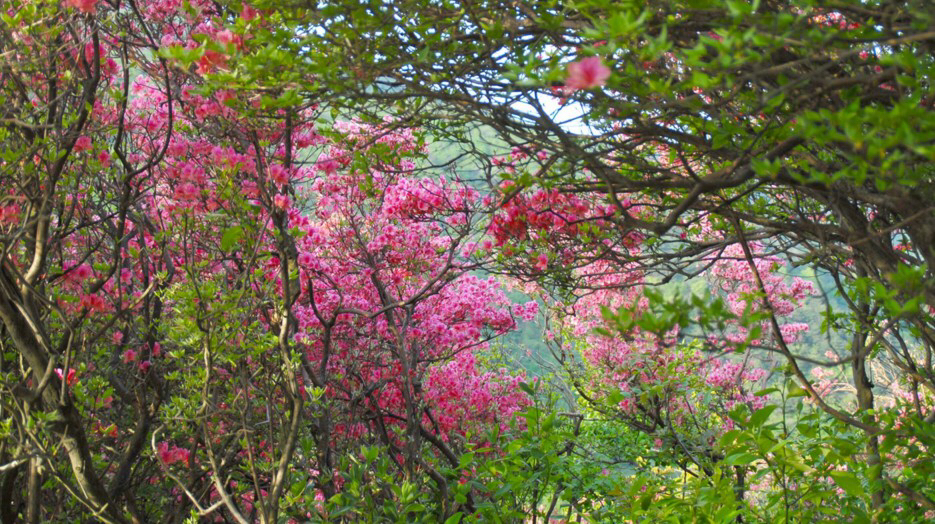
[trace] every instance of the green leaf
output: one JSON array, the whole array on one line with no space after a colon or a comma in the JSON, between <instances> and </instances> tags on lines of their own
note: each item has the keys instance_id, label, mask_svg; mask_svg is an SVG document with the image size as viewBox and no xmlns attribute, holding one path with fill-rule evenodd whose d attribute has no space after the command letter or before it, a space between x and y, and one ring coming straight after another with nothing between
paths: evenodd
<instances>
[{"instance_id":1,"label":"green leaf","mask_svg":"<svg viewBox=\"0 0 935 524\"><path fill-rule=\"evenodd\" d=\"M724 463L728 465L746 465L750 464L758 459L757 456L750 453L743 452L735 454L726 457Z\"/></svg>"},{"instance_id":2,"label":"green leaf","mask_svg":"<svg viewBox=\"0 0 935 524\"><path fill-rule=\"evenodd\" d=\"M792 383L789 388L787 396L790 398L799 397L804 397L808 396L808 392L803 388L797 384Z\"/></svg>"},{"instance_id":3,"label":"green leaf","mask_svg":"<svg viewBox=\"0 0 935 524\"><path fill-rule=\"evenodd\" d=\"M749 421L749 425L754 427L758 427L763 425L772 413L778 406L776 405L768 405L758 410L752 414Z\"/></svg>"},{"instance_id":4,"label":"green leaf","mask_svg":"<svg viewBox=\"0 0 935 524\"><path fill-rule=\"evenodd\" d=\"M766 396L768 395L779 391L779 389L775 387L768 387L770 388L763 389L758 391L754 393L754 396Z\"/></svg>"},{"instance_id":5,"label":"green leaf","mask_svg":"<svg viewBox=\"0 0 935 524\"><path fill-rule=\"evenodd\" d=\"M853 472L845 471L831 471L830 475L838 485L848 494L855 497L860 497L865 493L859 480Z\"/></svg>"},{"instance_id":6,"label":"green leaf","mask_svg":"<svg viewBox=\"0 0 935 524\"><path fill-rule=\"evenodd\" d=\"M469 452L464 454L459 457L459 464L458 469L466 469L473 461L475 456L473 452Z\"/></svg>"},{"instance_id":7,"label":"green leaf","mask_svg":"<svg viewBox=\"0 0 935 524\"><path fill-rule=\"evenodd\" d=\"M232 247L243 239L244 235L244 229L240 226L233 226L225 230L222 235L220 245L221 249L226 252L230 251Z\"/></svg>"}]
</instances>

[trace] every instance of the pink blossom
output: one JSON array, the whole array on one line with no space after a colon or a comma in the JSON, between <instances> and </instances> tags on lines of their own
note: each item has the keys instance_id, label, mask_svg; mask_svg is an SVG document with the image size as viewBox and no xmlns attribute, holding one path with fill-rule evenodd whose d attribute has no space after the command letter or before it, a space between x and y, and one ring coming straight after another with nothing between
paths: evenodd
<instances>
[{"instance_id":1,"label":"pink blossom","mask_svg":"<svg viewBox=\"0 0 935 524\"><path fill-rule=\"evenodd\" d=\"M538 313L539 306L537 302L533 300L523 304L514 304L512 309L514 314L515 315L526 321L533 321Z\"/></svg>"},{"instance_id":2,"label":"pink blossom","mask_svg":"<svg viewBox=\"0 0 935 524\"><path fill-rule=\"evenodd\" d=\"M246 3L243 3L241 15L241 18L248 22L251 21L260 16L260 12L252 7Z\"/></svg>"},{"instance_id":3,"label":"pink blossom","mask_svg":"<svg viewBox=\"0 0 935 524\"><path fill-rule=\"evenodd\" d=\"M542 271L546 270L548 266L549 259L547 254L539 254L537 258L537 263L536 261L535 267L537 270Z\"/></svg>"},{"instance_id":4,"label":"pink blossom","mask_svg":"<svg viewBox=\"0 0 935 524\"><path fill-rule=\"evenodd\" d=\"M178 447L173 445L170 449L168 442L162 441L157 446L157 451L160 461L166 465L170 465L176 462L188 462L191 452L187 449Z\"/></svg>"},{"instance_id":5,"label":"pink blossom","mask_svg":"<svg viewBox=\"0 0 935 524\"><path fill-rule=\"evenodd\" d=\"M223 45L227 45L235 41L235 36L233 32L228 29L222 30L224 31L219 31L216 35L217 41Z\"/></svg>"},{"instance_id":6,"label":"pink blossom","mask_svg":"<svg viewBox=\"0 0 935 524\"><path fill-rule=\"evenodd\" d=\"M80 136L76 141L72 150L77 153L85 151L90 150L92 146L92 142L90 137L86 136Z\"/></svg>"},{"instance_id":7,"label":"pink blossom","mask_svg":"<svg viewBox=\"0 0 935 524\"><path fill-rule=\"evenodd\" d=\"M72 267L65 270L66 276L69 282L78 283L83 282L92 276L93 272L91 266L88 264L80 264L82 265Z\"/></svg>"},{"instance_id":8,"label":"pink blossom","mask_svg":"<svg viewBox=\"0 0 935 524\"><path fill-rule=\"evenodd\" d=\"M79 299L79 306L91 312L102 312L107 310L109 306L106 300L98 294L93 295L81 295Z\"/></svg>"},{"instance_id":9,"label":"pink blossom","mask_svg":"<svg viewBox=\"0 0 935 524\"><path fill-rule=\"evenodd\" d=\"M604 85L611 74L611 70L603 64L601 58L596 56L585 58L579 61L568 64L568 75L565 82L566 87L573 89L588 89Z\"/></svg>"},{"instance_id":10,"label":"pink blossom","mask_svg":"<svg viewBox=\"0 0 935 524\"><path fill-rule=\"evenodd\" d=\"M64 3L66 7L73 7L84 13L94 14L96 8L95 3L96 5L97 0L65 0Z\"/></svg>"},{"instance_id":11,"label":"pink blossom","mask_svg":"<svg viewBox=\"0 0 935 524\"><path fill-rule=\"evenodd\" d=\"M199 189L191 183L187 182L182 184L177 187L175 193L175 197L179 200L193 200L197 199L200 195Z\"/></svg>"},{"instance_id":12,"label":"pink blossom","mask_svg":"<svg viewBox=\"0 0 935 524\"><path fill-rule=\"evenodd\" d=\"M129 363L135 361L137 357L137 352L132 349L128 349L122 354L122 359L124 363Z\"/></svg>"},{"instance_id":13,"label":"pink blossom","mask_svg":"<svg viewBox=\"0 0 935 524\"><path fill-rule=\"evenodd\" d=\"M287 170L283 166L276 164L269 166L269 174L271 179L277 184L284 185L289 183L289 176Z\"/></svg>"},{"instance_id":14,"label":"pink blossom","mask_svg":"<svg viewBox=\"0 0 935 524\"><path fill-rule=\"evenodd\" d=\"M316 169L323 172L327 175L334 175L339 167L339 163L335 159L331 158L320 160L316 163Z\"/></svg>"},{"instance_id":15,"label":"pink blossom","mask_svg":"<svg viewBox=\"0 0 935 524\"><path fill-rule=\"evenodd\" d=\"M61 368L56 368L55 371L56 374L60 380L64 379L69 386L71 386L77 383L76 370L71 367L68 371L66 375Z\"/></svg>"},{"instance_id":16,"label":"pink blossom","mask_svg":"<svg viewBox=\"0 0 935 524\"><path fill-rule=\"evenodd\" d=\"M88 42L85 46L84 53L85 59L90 63L94 63L95 52L97 51L98 57L103 56L104 52L99 45L96 49L92 42Z\"/></svg>"},{"instance_id":17,"label":"pink blossom","mask_svg":"<svg viewBox=\"0 0 935 524\"><path fill-rule=\"evenodd\" d=\"M213 50L206 50L201 58L197 61L198 65L197 70L199 74L207 74L219 67L222 67L226 62L228 57L224 54Z\"/></svg>"},{"instance_id":18,"label":"pink blossom","mask_svg":"<svg viewBox=\"0 0 935 524\"><path fill-rule=\"evenodd\" d=\"M284 210L288 209L290 205L290 200L288 196L280 194L274 195L274 205L278 208Z\"/></svg>"},{"instance_id":19,"label":"pink blossom","mask_svg":"<svg viewBox=\"0 0 935 524\"><path fill-rule=\"evenodd\" d=\"M20 207L16 202L12 204L0 206L0 225L19 223Z\"/></svg>"}]
</instances>

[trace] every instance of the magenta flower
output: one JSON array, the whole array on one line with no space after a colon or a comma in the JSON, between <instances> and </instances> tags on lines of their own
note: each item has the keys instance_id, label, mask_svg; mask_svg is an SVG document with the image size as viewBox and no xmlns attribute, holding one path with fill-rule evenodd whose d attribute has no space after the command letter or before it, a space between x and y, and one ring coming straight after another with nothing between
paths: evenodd
<instances>
[{"instance_id":1,"label":"magenta flower","mask_svg":"<svg viewBox=\"0 0 935 524\"><path fill-rule=\"evenodd\" d=\"M242 7L241 18L248 22L260 16L260 12L247 4L243 3Z\"/></svg>"},{"instance_id":2,"label":"magenta flower","mask_svg":"<svg viewBox=\"0 0 935 524\"><path fill-rule=\"evenodd\" d=\"M284 185L288 184L290 180L289 175L287 171L283 166L276 164L269 166L269 171L270 177L274 182L280 185Z\"/></svg>"},{"instance_id":3,"label":"magenta flower","mask_svg":"<svg viewBox=\"0 0 935 524\"><path fill-rule=\"evenodd\" d=\"M93 276L93 270L89 264L82 264L78 266L73 266L64 270L65 271L67 280L74 283L81 283Z\"/></svg>"},{"instance_id":4,"label":"magenta flower","mask_svg":"<svg viewBox=\"0 0 935 524\"><path fill-rule=\"evenodd\" d=\"M156 445L159 458L165 465L170 465L176 462L186 463L189 459L191 451L187 449L178 447L173 445L170 449L168 442L163 441Z\"/></svg>"},{"instance_id":5,"label":"magenta flower","mask_svg":"<svg viewBox=\"0 0 935 524\"><path fill-rule=\"evenodd\" d=\"M303 252L298 255L297 260L298 264L304 267L310 267L314 260L312 255L307 252Z\"/></svg>"},{"instance_id":6,"label":"magenta flower","mask_svg":"<svg viewBox=\"0 0 935 524\"><path fill-rule=\"evenodd\" d=\"M576 62L573 62L568 65L568 75L565 82L566 87L573 89L588 89L604 85L611 74L611 70L603 64L601 58L596 56L582 59Z\"/></svg>"},{"instance_id":7,"label":"magenta flower","mask_svg":"<svg viewBox=\"0 0 935 524\"><path fill-rule=\"evenodd\" d=\"M65 0L64 4L67 7L73 7L79 10L84 13L89 13L93 14L95 12L97 0Z\"/></svg>"},{"instance_id":8,"label":"magenta flower","mask_svg":"<svg viewBox=\"0 0 935 524\"><path fill-rule=\"evenodd\" d=\"M199 198L201 192L194 184L187 182L181 184L176 188L174 196L179 200L194 200Z\"/></svg>"},{"instance_id":9,"label":"magenta flower","mask_svg":"<svg viewBox=\"0 0 935 524\"><path fill-rule=\"evenodd\" d=\"M223 45L227 45L233 43L235 40L235 36L233 32L229 30L219 31L216 35L217 41Z\"/></svg>"},{"instance_id":10,"label":"magenta flower","mask_svg":"<svg viewBox=\"0 0 935 524\"><path fill-rule=\"evenodd\" d=\"M65 380L69 386L74 385L77 381L76 374L76 370L71 367L68 371L66 375L61 368L56 368L55 371L56 374L60 380Z\"/></svg>"},{"instance_id":11,"label":"magenta flower","mask_svg":"<svg viewBox=\"0 0 935 524\"><path fill-rule=\"evenodd\" d=\"M535 264L535 268L540 271L546 270L548 266L549 259L547 254L539 254L537 258L537 263Z\"/></svg>"},{"instance_id":12,"label":"magenta flower","mask_svg":"<svg viewBox=\"0 0 935 524\"><path fill-rule=\"evenodd\" d=\"M92 143L91 138L87 136L80 136L76 141L72 150L77 153L85 151L91 149Z\"/></svg>"}]
</instances>

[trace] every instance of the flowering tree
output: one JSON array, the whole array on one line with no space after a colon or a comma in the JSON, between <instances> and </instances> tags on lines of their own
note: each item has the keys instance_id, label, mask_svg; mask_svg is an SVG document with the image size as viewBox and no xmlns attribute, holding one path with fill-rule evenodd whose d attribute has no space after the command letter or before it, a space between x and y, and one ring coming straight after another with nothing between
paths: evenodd
<instances>
[{"instance_id":1,"label":"flowering tree","mask_svg":"<svg viewBox=\"0 0 935 524\"><path fill-rule=\"evenodd\" d=\"M255 91L214 90L204 79L227 69L272 22L248 6L234 12L210 2L23 2L11 6L0 29L3 100L2 290L0 296L3 360L2 518L6 523L20 514L29 522L94 518L108 522L181 521L190 516L243 523L329 517L326 502L342 491L345 467L371 445L388 456L388 483L404 478L415 491L440 494L435 519L471 509L471 486L459 503L449 494L449 483L460 479L460 454L486 442L486 431L505 432L528 398L515 388L521 377L482 369L473 357L490 339L515 328L515 318L535 316L535 304L513 306L495 282L470 274L492 254L480 248L476 214L482 199L458 179L415 176L425 145L413 130L385 130L387 126L337 122L318 127L319 106ZM374 494L407 504L406 498Z\"/></svg>"},{"instance_id":2,"label":"flowering tree","mask_svg":"<svg viewBox=\"0 0 935 524\"><path fill-rule=\"evenodd\" d=\"M932 300L932 217L930 208L932 137L932 32L927 6L917 2L655 2L632 4L491 1L414 10L402 2L376 10L351 2L323 3L314 12L295 9L293 16L321 29L303 43L310 49L325 45L329 63L342 62L350 73L339 84L349 106L360 112L392 104L401 119L493 128L508 147L544 153L537 168L506 173L514 184L500 195L506 208L523 195L552 190L593 203L602 200L613 210L571 218L576 227L605 220L604 249L588 251L580 266L599 256L614 261L611 271L639 270L642 282L656 283L700 275L719 259L725 262L716 279L723 285L725 267L746 268L747 279L725 293L754 293L745 307L767 331L757 345L780 356L795 385L826 418L856 431L865 457L846 466L858 476L864 508L877 515L890 506L913 512L934 508L932 493L906 464L890 460L880 451L881 435L908 446L912 438L879 413L876 397L892 395L876 386L873 369L898 369L903 390L913 391L910 413L918 429L930 425ZM825 314L810 327L828 333L832 359L823 350L804 353L786 338L802 326L783 326L783 305L773 300L769 271L776 259L813 270L824 287ZM548 268L550 283L572 288L583 281L566 271L572 263L541 249L505 260L526 279ZM826 396L827 375L817 383L809 367L827 368L848 386ZM635 255L624 240L638 233L648 239ZM507 211L502 225L519 230L523 215ZM630 203L640 202L651 212L637 212ZM841 402L844 390L853 392L853 402ZM321 54L303 54L313 65ZM702 234L707 223L717 234ZM539 207L539 218L552 214Z\"/></svg>"}]
</instances>

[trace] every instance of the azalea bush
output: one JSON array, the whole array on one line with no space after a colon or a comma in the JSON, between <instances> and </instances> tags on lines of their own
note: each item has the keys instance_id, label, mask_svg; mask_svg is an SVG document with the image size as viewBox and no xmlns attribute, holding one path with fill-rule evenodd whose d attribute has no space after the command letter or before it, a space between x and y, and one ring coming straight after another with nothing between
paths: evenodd
<instances>
[{"instance_id":1,"label":"azalea bush","mask_svg":"<svg viewBox=\"0 0 935 524\"><path fill-rule=\"evenodd\" d=\"M914 516L933 506L931 496L918 490L917 465L930 459L930 447L915 444L934 418L926 399L933 389L931 362L932 322L932 128L932 14L921 2L813 2L807 0L783 2L541 2L518 5L496 1L475 3L468 7L408 11L405 3L375 11L339 1L304 15L325 29L315 35L329 46L329 56L361 73L342 79L349 106L364 112L391 105L402 120L459 123L463 132L447 135L470 141L472 126L484 126L504 141L504 149L529 155L528 159L491 159L490 172L505 179L497 198L503 213L494 226L510 232L500 243L509 274L542 283L563 313L606 280L605 304L647 306L609 312L608 340L581 341L588 329L575 333L582 360L599 355L584 367L581 398L594 398L619 389L624 398L610 397L626 417L650 391L669 401L679 396L664 393L685 384L683 398L723 410L695 426L729 426L730 400L753 412L782 402L773 396L756 397L743 373L711 373L730 391L723 400L701 394L705 374L726 357L726 370L738 365L774 368L773 386L787 373L826 423L844 424L849 444L838 486L870 519L896 518L895 504ZM724 496L722 476L689 448L683 457L700 484ZM909 396L897 438L882 406L902 390ZM677 283L705 282L701 299L666 296ZM913 449L917 460L908 462L882 450L884 442ZM626 366L649 360L657 369L656 377ZM814 310L806 332L796 311ZM705 448L719 463L715 431ZM668 286L665 293L644 297L643 287ZM788 506L790 512L812 510L804 502ZM808 273L813 289L794 279ZM315 69L317 55L308 52L309 69ZM563 207L574 200L585 203L579 209ZM569 362L574 350L556 356ZM735 490L738 505L747 491Z\"/></svg>"},{"instance_id":2,"label":"azalea bush","mask_svg":"<svg viewBox=\"0 0 935 524\"><path fill-rule=\"evenodd\" d=\"M3 31L5 64L3 95L10 103L4 133L3 210L3 400L4 514L33 520L176 521L191 518L239 522L330 519L330 499L343 492L347 464L379 448L383 465L374 470L440 500L429 514L438 520L472 511L471 487L453 499L462 454L486 442L488 431L505 434L516 426L513 414L531 402L517 387L523 376L479 367L474 354L536 312L536 303L512 304L496 281L470 273L492 255L480 247L481 195L457 178L418 176L426 142L417 132L355 122L318 123L321 109L315 102L287 107L254 93L212 89L202 81L247 43L223 29L230 16L260 32L266 23L249 8L234 14L213 4L20 2L5 15ZM198 54L190 69L176 55L181 51Z\"/></svg>"}]
</instances>

